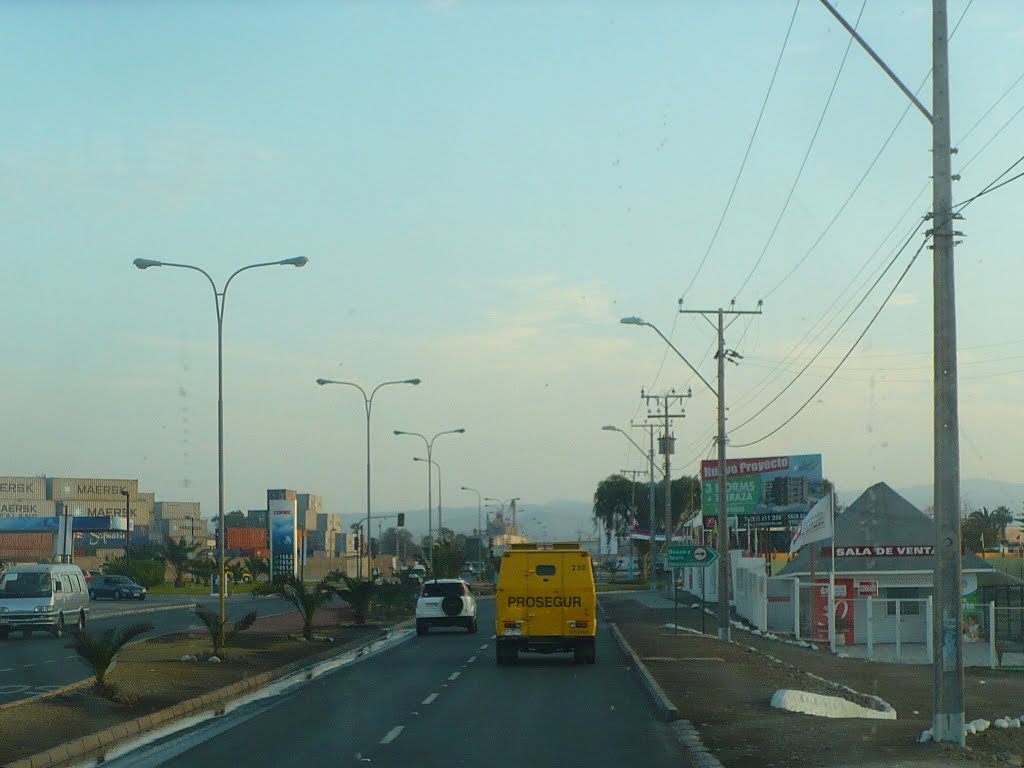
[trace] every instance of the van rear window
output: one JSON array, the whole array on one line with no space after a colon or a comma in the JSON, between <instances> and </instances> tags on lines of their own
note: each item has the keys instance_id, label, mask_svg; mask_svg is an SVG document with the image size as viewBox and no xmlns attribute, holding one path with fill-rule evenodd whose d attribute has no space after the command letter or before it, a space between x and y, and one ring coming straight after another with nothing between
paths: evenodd
<instances>
[{"instance_id":1,"label":"van rear window","mask_svg":"<svg viewBox=\"0 0 1024 768\"><path fill-rule=\"evenodd\" d=\"M556 567L554 565L546 564L541 564L536 566L536 574L540 576L548 576L555 575L556 571Z\"/></svg>"}]
</instances>

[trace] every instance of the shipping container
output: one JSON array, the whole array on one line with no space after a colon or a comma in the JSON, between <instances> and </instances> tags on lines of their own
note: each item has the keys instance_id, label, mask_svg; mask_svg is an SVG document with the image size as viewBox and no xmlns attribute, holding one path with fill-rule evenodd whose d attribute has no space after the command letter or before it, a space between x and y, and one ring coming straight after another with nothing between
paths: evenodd
<instances>
[{"instance_id":1,"label":"shipping container","mask_svg":"<svg viewBox=\"0 0 1024 768\"><path fill-rule=\"evenodd\" d=\"M200 517L200 502L173 501L161 501L155 503L154 513L155 519L176 520L196 518Z\"/></svg>"},{"instance_id":2,"label":"shipping container","mask_svg":"<svg viewBox=\"0 0 1024 768\"><path fill-rule=\"evenodd\" d=\"M0 518L23 517L29 517L36 518L57 516L56 502L49 500L24 499L20 500L0 498Z\"/></svg>"},{"instance_id":3,"label":"shipping container","mask_svg":"<svg viewBox=\"0 0 1024 768\"><path fill-rule=\"evenodd\" d=\"M27 500L41 500L46 499L46 477L28 477L0 476L0 499Z\"/></svg>"},{"instance_id":4,"label":"shipping container","mask_svg":"<svg viewBox=\"0 0 1024 768\"><path fill-rule=\"evenodd\" d=\"M126 504L123 497L119 500L92 500L72 499L63 501L66 508L70 510L68 514L77 517L119 517L124 518L126 514ZM134 506L129 498L127 508L132 510Z\"/></svg>"},{"instance_id":5,"label":"shipping container","mask_svg":"<svg viewBox=\"0 0 1024 768\"><path fill-rule=\"evenodd\" d=\"M138 479L57 478L47 478L47 498L54 500L106 501L123 500L122 490L127 490L131 498L138 497Z\"/></svg>"},{"instance_id":6,"label":"shipping container","mask_svg":"<svg viewBox=\"0 0 1024 768\"><path fill-rule=\"evenodd\" d=\"M0 532L0 559L8 562L23 561L33 561L44 558L48 559L52 557L54 538L53 534L40 532Z\"/></svg>"},{"instance_id":7,"label":"shipping container","mask_svg":"<svg viewBox=\"0 0 1024 768\"><path fill-rule=\"evenodd\" d=\"M257 549L267 549L269 545L268 540L268 530L261 528L246 528L228 527L227 531L226 548L248 552Z\"/></svg>"}]
</instances>

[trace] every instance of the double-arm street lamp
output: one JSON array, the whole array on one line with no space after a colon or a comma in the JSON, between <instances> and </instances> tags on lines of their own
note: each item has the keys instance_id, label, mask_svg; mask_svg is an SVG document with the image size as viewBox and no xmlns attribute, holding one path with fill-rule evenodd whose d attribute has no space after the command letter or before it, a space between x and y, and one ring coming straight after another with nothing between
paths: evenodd
<instances>
[{"instance_id":1,"label":"double-arm street lamp","mask_svg":"<svg viewBox=\"0 0 1024 768\"><path fill-rule=\"evenodd\" d=\"M371 534L371 431L370 427L373 398L377 391L386 386L399 384L418 385L422 382L420 378L386 381L377 385L368 395L364 388L355 382L333 380L319 377L315 382L319 385L338 385L349 386L359 390L364 400L366 419L366 530L367 552L369 557L369 538ZM360 553L358 561L357 572L358 577L362 578L362 557ZM369 560L368 562L368 575L369 573Z\"/></svg>"},{"instance_id":2,"label":"double-arm street lamp","mask_svg":"<svg viewBox=\"0 0 1024 768\"><path fill-rule=\"evenodd\" d=\"M407 435L419 437L424 441L427 452L428 478L428 539L429 547L428 558L432 568L433 564L432 489L432 449L434 441L440 436L448 434L465 434L465 427L438 432L428 439L424 434L399 430L394 430L395 435ZM439 491L438 519L440 528L441 507Z\"/></svg>"},{"instance_id":3,"label":"double-arm street lamp","mask_svg":"<svg viewBox=\"0 0 1024 768\"><path fill-rule=\"evenodd\" d=\"M483 566L482 547L482 542L483 532L481 529L482 518L481 520L482 510L482 497L480 492L476 489L465 486L461 486L461 490L472 492L476 494L478 498L478 526L477 530L478 546L478 562L481 564L481 570Z\"/></svg>"},{"instance_id":4,"label":"double-arm street lamp","mask_svg":"<svg viewBox=\"0 0 1024 768\"><path fill-rule=\"evenodd\" d=\"M188 264L166 262L141 258L137 258L132 262L138 269L143 270L153 267L175 267L194 271L203 275L209 283L214 293L217 327L218 410L218 522L219 538L218 557L220 626L222 634L226 619L225 542L226 537L224 507L224 449L223 404L223 327L226 296L229 285L236 276L245 271L262 267L277 266L292 266L297 268L305 266L308 262L307 257L295 257L277 261L256 263L239 268L229 276L220 291L210 275L202 268Z\"/></svg>"}]
</instances>

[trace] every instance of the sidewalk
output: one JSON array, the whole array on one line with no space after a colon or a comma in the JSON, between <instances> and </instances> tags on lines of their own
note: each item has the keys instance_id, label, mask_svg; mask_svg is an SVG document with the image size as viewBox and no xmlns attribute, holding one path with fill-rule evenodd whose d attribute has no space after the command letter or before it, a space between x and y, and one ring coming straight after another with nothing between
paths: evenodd
<instances>
[{"instance_id":1,"label":"sidewalk","mask_svg":"<svg viewBox=\"0 0 1024 768\"><path fill-rule=\"evenodd\" d=\"M1021 765L1024 761L1024 729L992 730L968 738L969 752L945 745L918 745L915 740L931 725L932 675L931 666L892 665L858 659L836 657L826 650L810 650L733 630L733 643L718 641L715 617L705 617L708 635L700 636L701 616L689 599L678 607L679 626L692 628L696 633L663 628L673 622L673 601L650 593L601 595L607 622L614 622L684 718L693 724L709 751L726 767L791 768L900 766ZM777 689L791 689L836 696L836 689L811 675L879 697L896 709L897 720L830 719L773 709L769 702ZM965 672L967 720L1024 714L1021 672L970 668Z\"/></svg>"}]
</instances>

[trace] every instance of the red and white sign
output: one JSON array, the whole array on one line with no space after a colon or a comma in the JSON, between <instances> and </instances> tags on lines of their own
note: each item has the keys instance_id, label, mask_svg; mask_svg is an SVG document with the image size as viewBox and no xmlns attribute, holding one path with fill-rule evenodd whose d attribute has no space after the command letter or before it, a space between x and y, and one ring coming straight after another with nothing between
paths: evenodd
<instances>
[{"instance_id":1,"label":"red and white sign","mask_svg":"<svg viewBox=\"0 0 1024 768\"><path fill-rule=\"evenodd\" d=\"M879 593L878 581L858 579L856 587L858 597L878 597Z\"/></svg>"},{"instance_id":2,"label":"red and white sign","mask_svg":"<svg viewBox=\"0 0 1024 768\"><path fill-rule=\"evenodd\" d=\"M854 578L835 578L835 628L837 639L842 637L844 645L854 645ZM828 616L829 594L829 578L819 576L815 581L812 591L813 598L812 607L814 641L824 643L829 642L829 623Z\"/></svg>"},{"instance_id":3,"label":"red and white sign","mask_svg":"<svg viewBox=\"0 0 1024 768\"><path fill-rule=\"evenodd\" d=\"M835 546L835 557L901 557L932 556L934 552L934 545L874 545L870 546ZM821 553L829 557L832 553L832 546L824 546Z\"/></svg>"}]
</instances>

